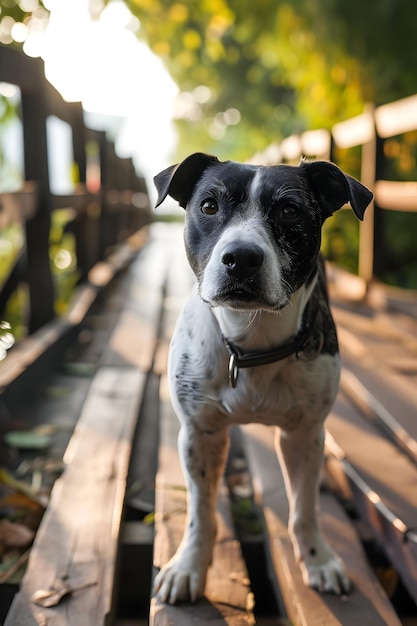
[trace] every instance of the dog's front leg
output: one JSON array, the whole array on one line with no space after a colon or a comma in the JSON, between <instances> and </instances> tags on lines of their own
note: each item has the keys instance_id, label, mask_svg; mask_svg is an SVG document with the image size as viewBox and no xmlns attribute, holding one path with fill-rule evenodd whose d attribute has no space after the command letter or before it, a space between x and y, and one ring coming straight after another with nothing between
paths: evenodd
<instances>
[{"instance_id":1,"label":"dog's front leg","mask_svg":"<svg viewBox=\"0 0 417 626\"><path fill-rule=\"evenodd\" d=\"M207 571L211 561L216 532L216 505L219 482L222 475L226 459L228 444L228 433L226 429L213 432L200 430L188 425L183 425L179 435L179 450L187 485L187 520L185 532L181 543L176 553L158 574L155 580L155 590L160 600L172 604L181 601L194 601L204 593Z\"/></svg>"},{"instance_id":2,"label":"dog's front leg","mask_svg":"<svg viewBox=\"0 0 417 626\"><path fill-rule=\"evenodd\" d=\"M289 531L292 541L296 558L299 560L305 584L319 590L338 594L347 593L350 588L350 583L345 573L343 565L323 539L317 521L317 507L319 478L323 455L324 435L322 423L311 423L291 432L277 431L276 447L284 476L289 503Z\"/></svg>"}]
</instances>

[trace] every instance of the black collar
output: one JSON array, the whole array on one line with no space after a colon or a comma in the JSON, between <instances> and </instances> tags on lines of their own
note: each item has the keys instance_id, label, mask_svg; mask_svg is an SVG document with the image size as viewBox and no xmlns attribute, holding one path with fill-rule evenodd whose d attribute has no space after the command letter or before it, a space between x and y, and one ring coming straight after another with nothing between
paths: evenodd
<instances>
[{"instance_id":1,"label":"black collar","mask_svg":"<svg viewBox=\"0 0 417 626\"><path fill-rule=\"evenodd\" d=\"M230 355L229 364L229 386L235 389L240 368L246 368L274 363L284 359L294 354L299 358L300 353L302 352L310 336L311 329L307 323L306 327L302 328L292 340L285 343L280 346L272 348L266 351L259 350L249 351L244 351L223 336L224 343Z\"/></svg>"}]
</instances>

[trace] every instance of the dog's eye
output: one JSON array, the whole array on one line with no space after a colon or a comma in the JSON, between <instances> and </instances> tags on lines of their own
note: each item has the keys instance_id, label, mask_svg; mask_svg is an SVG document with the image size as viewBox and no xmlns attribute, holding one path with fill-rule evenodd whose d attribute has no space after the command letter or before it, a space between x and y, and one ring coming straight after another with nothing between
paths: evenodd
<instances>
[{"instance_id":1,"label":"dog's eye","mask_svg":"<svg viewBox=\"0 0 417 626\"><path fill-rule=\"evenodd\" d=\"M281 217L286 221L294 221L299 217L300 213L300 211L298 207L294 205L289 204L289 205L284 206L281 211Z\"/></svg>"},{"instance_id":2,"label":"dog's eye","mask_svg":"<svg viewBox=\"0 0 417 626\"><path fill-rule=\"evenodd\" d=\"M218 211L218 207L217 202L213 199L206 199L201 205L201 211L204 213L208 215L213 215L217 213Z\"/></svg>"}]
</instances>

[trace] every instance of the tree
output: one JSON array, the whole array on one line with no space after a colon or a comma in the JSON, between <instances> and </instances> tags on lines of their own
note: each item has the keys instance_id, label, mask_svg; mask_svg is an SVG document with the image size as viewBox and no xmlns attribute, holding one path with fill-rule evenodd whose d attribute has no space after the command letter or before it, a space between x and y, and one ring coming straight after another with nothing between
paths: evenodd
<instances>
[{"instance_id":1,"label":"tree","mask_svg":"<svg viewBox=\"0 0 417 626\"><path fill-rule=\"evenodd\" d=\"M247 158L273 141L307 128L330 127L338 121L361 112L366 101L381 103L416 92L417 59L415 38L412 31L417 15L417 6L410 0L382 0L376 4L355 0L348 3L335 0L186 0L174 3L170 0L128 0L129 9L142 21L140 34L164 61L183 92L179 99L177 113L184 150L203 149L236 158Z\"/></svg>"}]
</instances>

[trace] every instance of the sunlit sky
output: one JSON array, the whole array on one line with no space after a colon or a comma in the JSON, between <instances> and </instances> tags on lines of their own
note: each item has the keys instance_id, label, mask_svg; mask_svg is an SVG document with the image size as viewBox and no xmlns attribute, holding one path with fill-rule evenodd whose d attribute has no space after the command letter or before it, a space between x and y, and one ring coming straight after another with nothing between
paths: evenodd
<instances>
[{"instance_id":1,"label":"sunlit sky","mask_svg":"<svg viewBox=\"0 0 417 626\"><path fill-rule=\"evenodd\" d=\"M99 18L92 20L89 10L98 14L103 4L101 0L49 0L48 7L51 11L48 28L41 41L30 37L25 41L26 52L34 56L38 54L37 46L41 46L41 54L45 62L45 72L48 79L68 101L81 101L85 110L88 125L107 129L115 141L118 154L123 157L132 156L136 166L148 179L169 163L176 138L171 120L174 100L178 93L178 89L161 62L137 36L141 25L121 0L113 0L102 12Z\"/></svg>"}]
</instances>

